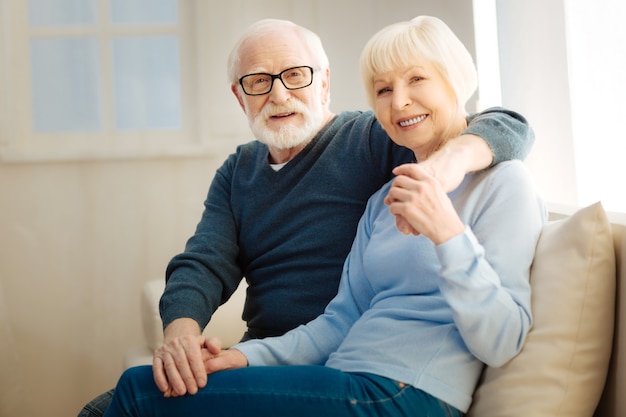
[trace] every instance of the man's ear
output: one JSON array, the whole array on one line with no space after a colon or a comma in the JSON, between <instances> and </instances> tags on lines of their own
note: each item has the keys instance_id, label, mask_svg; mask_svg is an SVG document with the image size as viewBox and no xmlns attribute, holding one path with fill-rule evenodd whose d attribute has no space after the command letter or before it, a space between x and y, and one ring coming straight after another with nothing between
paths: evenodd
<instances>
[{"instance_id":1,"label":"man's ear","mask_svg":"<svg viewBox=\"0 0 626 417\"><path fill-rule=\"evenodd\" d=\"M329 102L330 98L330 69L328 68L321 73L322 77L322 96L323 104L327 104Z\"/></svg>"},{"instance_id":2,"label":"man's ear","mask_svg":"<svg viewBox=\"0 0 626 417\"><path fill-rule=\"evenodd\" d=\"M232 84L231 86L231 90L235 96L240 106L244 112L246 111L242 96L237 84Z\"/></svg>"}]
</instances>

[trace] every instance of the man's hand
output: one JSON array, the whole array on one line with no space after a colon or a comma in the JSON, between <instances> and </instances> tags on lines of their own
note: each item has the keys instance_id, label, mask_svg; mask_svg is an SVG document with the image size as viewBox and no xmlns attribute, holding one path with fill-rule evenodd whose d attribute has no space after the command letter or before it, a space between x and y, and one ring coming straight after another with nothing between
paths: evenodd
<instances>
[{"instance_id":1,"label":"man's hand","mask_svg":"<svg viewBox=\"0 0 626 417\"><path fill-rule=\"evenodd\" d=\"M393 181L391 188L384 201L389 207L391 212L396 218L396 225L400 231L406 234L423 234L437 245L442 243L463 232L465 227L455 210L448 196L438 180L428 173L421 164L405 164L395 168L393 172L397 177Z\"/></svg>"},{"instance_id":2,"label":"man's hand","mask_svg":"<svg viewBox=\"0 0 626 417\"><path fill-rule=\"evenodd\" d=\"M201 350L206 344L205 338L201 334L199 326L195 320L185 318L174 321L168 325L164 332L164 344L154 352L153 363L153 375L156 384L166 397L179 396L197 393L198 389L206 385L207 378Z\"/></svg>"},{"instance_id":3,"label":"man's hand","mask_svg":"<svg viewBox=\"0 0 626 417\"><path fill-rule=\"evenodd\" d=\"M451 192L459 186L463 179L466 173L477 171L489 167L494 158L490 147L483 139L478 136L467 134L448 141L444 146L434 153L428 159L419 162L419 165L432 176L438 180L446 192Z\"/></svg>"}]
</instances>

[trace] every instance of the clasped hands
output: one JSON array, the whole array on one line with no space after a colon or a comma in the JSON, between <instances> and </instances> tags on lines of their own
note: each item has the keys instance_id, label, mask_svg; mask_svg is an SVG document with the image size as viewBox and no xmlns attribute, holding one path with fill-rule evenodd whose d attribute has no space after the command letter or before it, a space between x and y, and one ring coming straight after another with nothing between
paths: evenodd
<instances>
[{"instance_id":1,"label":"clasped hands","mask_svg":"<svg viewBox=\"0 0 626 417\"><path fill-rule=\"evenodd\" d=\"M220 339L201 336L181 336L172 339L155 351L153 361L153 374L156 385L163 392L165 397L176 397L188 394L195 394L207 384L207 375L222 370L239 368L248 366L247 358L239 351L235 349L222 350Z\"/></svg>"},{"instance_id":2,"label":"clasped hands","mask_svg":"<svg viewBox=\"0 0 626 417\"><path fill-rule=\"evenodd\" d=\"M438 245L463 232L464 226L447 195L444 185L450 190L456 188L462 180L464 173L452 173L445 177L447 183L435 176L433 166L427 161L417 164L413 163L398 166L392 171L396 176L384 201L389 207L390 212L396 217L396 226L402 233L415 235L422 234Z\"/></svg>"}]
</instances>

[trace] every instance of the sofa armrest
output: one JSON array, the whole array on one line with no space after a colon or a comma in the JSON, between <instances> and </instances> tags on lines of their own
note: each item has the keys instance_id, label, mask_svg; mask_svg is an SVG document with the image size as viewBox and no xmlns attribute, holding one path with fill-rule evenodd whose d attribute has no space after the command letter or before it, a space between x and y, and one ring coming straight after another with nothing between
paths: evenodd
<instances>
[{"instance_id":1,"label":"sofa armrest","mask_svg":"<svg viewBox=\"0 0 626 417\"><path fill-rule=\"evenodd\" d=\"M141 319L145 341L145 345L150 353L162 345L163 339L163 330L159 310L159 300L165 286L164 280L160 279L146 282L142 290L140 303L141 309Z\"/></svg>"},{"instance_id":2,"label":"sofa armrest","mask_svg":"<svg viewBox=\"0 0 626 417\"><path fill-rule=\"evenodd\" d=\"M242 337L247 328L241 317L247 288L247 284L243 281L228 301L217 310L204 331L204 335L217 337L222 340L223 347L228 347L237 343ZM141 317L146 346L151 353L163 344L162 323L159 312L159 300L165 286L164 280L149 280L144 286L141 296Z\"/></svg>"}]
</instances>

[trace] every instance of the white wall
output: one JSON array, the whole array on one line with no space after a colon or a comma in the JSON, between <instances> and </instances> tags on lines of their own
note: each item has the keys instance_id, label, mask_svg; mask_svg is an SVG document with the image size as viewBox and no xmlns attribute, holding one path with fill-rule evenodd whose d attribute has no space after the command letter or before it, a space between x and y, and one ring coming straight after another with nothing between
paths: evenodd
<instances>
[{"instance_id":1,"label":"white wall","mask_svg":"<svg viewBox=\"0 0 626 417\"><path fill-rule=\"evenodd\" d=\"M183 246L199 218L210 179L225 156L222 151L212 156L164 159L57 162L51 163L0 163L0 275L5 305L0 307L11 319L10 327L18 350L26 397L15 416L71 417L93 396L112 387L121 371L124 352L141 341L138 311L139 292L143 281L163 276L165 265ZM204 10L209 23L202 26L205 42L201 47L210 60L199 69L215 79L200 86L203 93L218 98L202 109L216 142L227 142L229 151L238 143L249 138L246 121L228 89L224 75L226 55L237 34L252 21L266 17L290 18L319 32L328 50L332 67L332 105L335 111L365 107L357 70L357 58L367 38L385 24L423 14L434 14L446 21L474 51L471 0L308 0L235 0L227 3L207 1ZM8 96L7 104L13 102L8 88L0 94Z\"/></svg>"},{"instance_id":2,"label":"white wall","mask_svg":"<svg viewBox=\"0 0 626 417\"><path fill-rule=\"evenodd\" d=\"M358 60L362 48L370 37L377 31L388 24L420 15L432 15L442 18L463 41L473 55L475 48L471 0L299 0L275 0L271 1L245 0L233 0L219 12L215 7L201 7L201 12L211 24L201 28L206 44L200 46L200 50L209 56L203 60L209 63L200 72L209 74L214 81L201 87L205 94L216 98L207 106L207 121L214 136L218 138L247 138L249 134L247 122L239 107L232 105L233 101L225 74L225 63L231 46L243 30L251 23L261 18L280 18L289 19L305 26L319 34L323 42L331 64L331 109L336 112L344 110L367 109L358 70ZM467 107L471 110L472 101Z\"/></svg>"},{"instance_id":3,"label":"white wall","mask_svg":"<svg viewBox=\"0 0 626 417\"><path fill-rule=\"evenodd\" d=\"M127 349L140 343L139 292L143 282L162 276L167 261L180 250L195 226L216 162L207 157L168 160L53 163L47 164L0 164L0 281L3 293L4 310L10 315L12 335L18 352L25 395L17 416L59 416L76 415L80 405L97 393L114 384L122 369L122 358ZM3 373L0 378L13 378L17 376ZM5 370L4 361L12 358L1 357L0 363Z\"/></svg>"}]
</instances>

